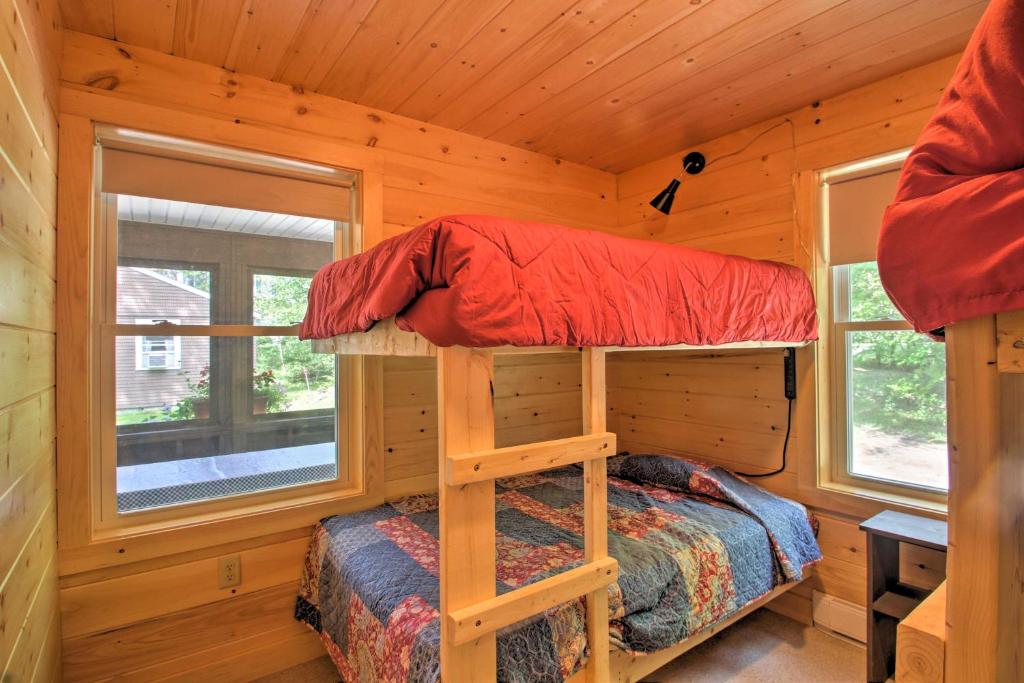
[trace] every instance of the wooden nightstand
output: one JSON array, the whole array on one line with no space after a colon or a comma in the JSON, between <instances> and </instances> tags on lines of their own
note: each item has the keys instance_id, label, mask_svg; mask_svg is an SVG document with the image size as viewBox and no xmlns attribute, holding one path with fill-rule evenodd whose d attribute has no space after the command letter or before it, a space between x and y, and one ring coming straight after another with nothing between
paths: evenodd
<instances>
[{"instance_id":1,"label":"wooden nightstand","mask_svg":"<svg viewBox=\"0 0 1024 683\"><path fill-rule=\"evenodd\" d=\"M894 673L897 624L925 599L930 592L900 583L899 544L904 543L945 552L947 547L947 524L943 521L891 511L885 511L863 522L860 527L867 535L867 682L872 683L883 683Z\"/></svg>"}]
</instances>

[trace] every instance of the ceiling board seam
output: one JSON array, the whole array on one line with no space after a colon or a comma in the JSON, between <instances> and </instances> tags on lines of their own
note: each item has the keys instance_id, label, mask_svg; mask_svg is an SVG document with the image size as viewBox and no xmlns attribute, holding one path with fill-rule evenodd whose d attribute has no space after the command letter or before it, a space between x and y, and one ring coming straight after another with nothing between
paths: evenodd
<instances>
[{"instance_id":1,"label":"ceiling board seam","mask_svg":"<svg viewBox=\"0 0 1024 683\"><path fill-rule=\"evenodd\" d=\"M663 33L671 30L680 24L698 16L700 12L711 6L714 0L710 1L691 14L681 17L676 21L644 39L644 41L636 45L614 58L598 69L580 78L572 83L561 91L544 102L535 106L524 114L528 115L546 104L582 81L598 75L604 70L636 50L641 48L644 43L655 38ZM513 121L490 134L494 136L500 135L501 131L516 123ZM587 103L588 105L598 100L611 91L608 91L602 95ZM658 66L676 57L674 55L654 66ZM613 28L609 26L605 30Z\"/></svg>"},{"instance_id":2,"label":"ceiling board seam","mask_svg":"<svg viewBox=\"0 0 1024 683\"><path fill-rule=\"evenodd\" d=\"M567 54L558 55L553 61L547 62L533 74L525 76L523 80L510 86L512 92L527 86L533 79L538 77L589 42L633 12L643 5L648 0L640 0L635 4L631 5L626 11L609 21L607 25L582 41L567 49ZM464 131L475 122L477 118L486 114L495 108L500 106L505 100L504 95L482 109L477 111L471 120L457 129ZM480 134L481 138L488 139L488 135Z\"/></svg>"},{"instance_id":3,"label":"ceiling board seam","mask_svg":"<svg viewBox=\"0 0 1024 683\"><path fill-rule=\"evenodd\" d=\"M539 35L545 31L561 17L565 15L569 10L564 10L554 17L542 27L521 42L516 48L519 49L535 40ZM450 99L457 100L469 90L475 86L497 68L506 61L503 59L495 64L489 69L463 88L458 94ZM415 90L399 105L398 110L410 99L416 95L423 86ZM574 7L584 0L579 0L570 7ZM433 118L425 122L431 123ZM457 55L452 56L453 60ZM430 78L424 84L428 83Z\"/></svg>"},{"instance_id":4,"label":"ceiling board seam","mask_svg":"<svg viewBox=\"0 0 1024 683\"><path fill-rule=\"evenodd\" d=\"M898 33L881 39L864 47L861 51L869 51L879 45L896 40L902 36L918 32L923 26L942 21L954 15L976 6L986 4L984 0L978 2L966 4L953 11L931 19L920 24L916 24ZM934 0L911 0L913 1L857 25L852 31L865 26L907 6L914 4L927 4ZM676 115L681 105L661 111L654 121L649 122L653 128L657 128L659 120L664 120ZM635 142L631 141L628 145L623 145L603 151L604 159L608 159L620 152L629 149L635 148ZM845 59L850 55L843 54L828 62L821 64L822 67L828 67ZM804 49L810 49L823 45L836 36L820 40ZM789 58L794 55L790 55L762 67L756 70L761 71ZM743 78L749 78L754 71L722 85L725 87ZM596 167L604 170L601 161L595 161ZM766 87L756 92L760 93L770 89ZM742 125L738 130L748 126Z\"/></svg>"},{"instance_id":5,"label":"ceiling board seam","mask_svg":"<svg viewBox=\"0 0 1024 683\"><path fill-rule=\"evenodd\" d=\"M551 69L560 63L567 57L574 54L578 50L582 49L589 43L595 40L607 31L611 30L616 27L619 22L649 2L651 0L642 0L637 4L632 6L623 14L593 35L568 50L567 54L558 57L555 61L548 64L536 74L527 77L526 81L512 87L511 92L515 92L529 85L536 79L540 78ZM502 105L506 100L499 99L476 114L476 118L484 115ZM489 139L494 132L483 134L479 136ZM644 40L648 40L654 36L649 36ZM618 60L617 56L612 61ZM700 11L696 10L694 14Z\"/></svg>"},{"instance_id":6,"label":"ceiling board seam","mask_svg":"<svg viewBox=\"0 0 1024 683\"><path fill-rule=\"evenodd\" d=\"M816 19L821 16L842 6L854 0L848 0L802 20L796 25L790 26L746 47L739 52L729 54L714 62L702 67L685 78L673 83L671 87L675 88L698 76L707 72L722 64L741 57L743 54L763 45L773 42L796 28ZM780 0L760 10L729 27L729 30L734 30L738 27L749 22L756 24L758 17L767 13L780 5L784 4L785 0ZM631 103L628 107L617 112L617 116L622 116L625 112L662 93L653 93ZM691 46L686 50L680 52L678 56L698 48L706 43L719 38L720 34L715 34ZM793 55L787 55L769 64L759 66L759 70L775 64ZM607 96L614 89L591 101L587 106L591 105ZM718 86L723 88L738 79L734 79ZM675 56L658 65L660 67L672 61ZM831 39L833 35L815 44L816 45Z\"/></svg>"},{"instance_id":7,"label":"ceiling board seam","mask_svg":"<svg viewBox=\"0 0 1024 683\"><path fill-rule=\"evenodd\" d=\"M957 13L967 11L972 7L985 4L983 1L966 5L956 10L935 18L923 24L917 25L907 30L874 43L864 49L869 50L873 47L898 40L902 37L919 31L925 27L942 21ZM617 152L624 152L636 146L632 144L625 144L612 148L607 152L608 156L613 155ZM824 63L820 66L827 68L833 66L850 56L845 54ZM764 121L760 114L752 114L753 121ZM671 112L676 110L671 110L658 116L664 120L669 117ZM770 89L766 87L759 90L754 94L760 94ZM849 88L846 90L854 90L866 84ZM656 119L651 125L656 128L658 123ZM828 96L836 96L843 93L836 93ZM969 32L962 37L971 36ZM742 128L752 124L743 124ZM956 35L950 38L956 39Z\"/></svg>"},{"instance_id":8,"label":"ceiling board seam","mask_svg":"<svg viewBox=\"0 0 1024 683\"><path fill-rule=\"evenodd\" d=\"M411 48L416 39L425 28L441 10L450 4L460 0L444 0L444 2L439 3L431 13L427 16L416 30L400 48L390 58L386 63L379 73L383 74L386 73L388 68L407 50ZM372 84L368 82L363 87L361 91L352 101L367 106L362 101Z\"/></svg>"},{"instance_id":9,"label":"ceiling board seam","mask_svg":"<svg viewBox=\"0 0 1024 683\"><path fill-rule=\"evenodd\" d=\"M290 56L294 51L294 47L297 42L303 39L303 34L308 28L305 14L298 26L274 72L273 80L277 81L283 74L289 63ZM353 31L339 51L338 55L316 84L311 87L314 92L318 89L326 76L354 38L358 32L358 28ZM371 0L363 16L359 18L357 24L361 27L363 23L376 6L379 0ZM307 8L307 14L313 7L313 3L317 3L314 15L330 0L312 0Z\"/></svg>"},{"instance_id":10,"label":"ceiling board seam","mask_svg":"<svg viewBox=\"0 0 1024 683\"><path fill-rule=\"evenodd\" d=\"M563 17L568 17L576 11L581 15L583 10L578 10L579 6L587 2L589 0L579 0L566 10L561 12L540 30L520 45L520 49L525 49L536 41ZM460 94L464 94L485 80L496 70L500 68L518 53L512 53L493 66L484 74L475 81ZM461 100L457 97L451 100L435 117L441 115L453 104ZM467 124L449 126L462 132ZM631 5L628 10L618 17L616 19L633 10L637 5ZM486 105L484 109L477 112L474 117L487 110L492 105ZM511 87L518 88L527 81L523 81ZM551 64L547 64L542 68L547 69ZM526 76L527 80L533 76Z\"/></svg>"},{"instance_id":11,"label":"ceiling board seam","mask_svg":"<svg viewBox=\"0 0 1024 683\"><path fill-rule=\"evenodd\" d=\"M219 65L223 68L229 69L228 65L232 63L237 59L238 53L241 47L241 41L245 31L245 28L250 20L253 4L255 0L245 0L241 7L227 52L225 56L223 64Z\"/></svg>"},{"instance_id":12,"label":"ceiling board seam","mask_svg":"<svg viewBox=\"0 0 1024 683\"><path fill-rule=\"evenodd\" d=\"M461 50L467 46L481 34L510 7L514 0L508 0L505 4L493 17L478 28L473 34L469 36L445 59L428 75L395 107L395 111L399 111L406 102L413 97L424 85L428 83L455 58L457 58Z\"/></svg>"},{"instance_id":13,"label":"ceiling board seam","mask_svg":"<svg viewBox=\"0 0 1024 683\"><path fill-rule=\"evenodd\" d=\"M704 39L690 45L685 49L669 57L648 70L649 72L662 67L690 51L697 49L706 43L718 38L721 34L713 34ZM727 30L733 30L738 26L754 19L760 15L767 12L777 6L784 4L787 0L776 0L774 3L746 17L740 21L729 26ZM587 103L566 114L566 118L604 99L610 94L623 87L624 84L619 84L587 102ZM701 73L736 55L730 55L694 74ZM782 34L773 34L772 38L776 37Z\"/></svg>"}]
</instances>

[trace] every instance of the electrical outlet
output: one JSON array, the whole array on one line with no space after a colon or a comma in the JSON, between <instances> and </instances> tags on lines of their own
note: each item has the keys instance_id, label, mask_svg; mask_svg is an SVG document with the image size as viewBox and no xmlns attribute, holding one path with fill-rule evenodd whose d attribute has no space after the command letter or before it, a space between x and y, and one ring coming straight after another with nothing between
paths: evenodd
<instances>
[{"instance_id":1,"label":"electrical outlet","mask_svg":"<svg viewBox=\"0 0 1024 683\"><path fill-rule=\"evenodd\" d=\"M219 588L228 588L240 585L241 581L241 559L239 555L220 557L218 564L218 578Z\"/></svg>"}]
</instances>

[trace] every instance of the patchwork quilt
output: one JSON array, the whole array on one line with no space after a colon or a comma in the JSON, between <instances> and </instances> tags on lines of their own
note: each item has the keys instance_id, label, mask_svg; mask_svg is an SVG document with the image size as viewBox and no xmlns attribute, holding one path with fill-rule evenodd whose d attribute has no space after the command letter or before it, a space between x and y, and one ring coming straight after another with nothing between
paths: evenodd
<instances>
[{"instance_id":1,"label":"patchwork quilt","mask_svg":"<svg viewBox=\"0 0 1024 683\"><path fill-rule=\"evenodd\" d=\"M725 619L782 583L800 580L806 568L821 559L812 520L803 506L772 494L723 469L680 458L655 455L624 455L609 460L609 553L619 561L619 580L608 587L612 644L627 651L644 653L666 648ZM410 497L356 514L326 518L317 526L306 559L295 616L318 632L344 681L438 682L439 678L438 512L436 495ZM582 564L583 494L581 468L567 468L496 481L497 591L498 595ZM583 598L498 631L497 642L498 680L520 683L565 680L581 667L588 656Z\"/></svg>"}]
</instances>

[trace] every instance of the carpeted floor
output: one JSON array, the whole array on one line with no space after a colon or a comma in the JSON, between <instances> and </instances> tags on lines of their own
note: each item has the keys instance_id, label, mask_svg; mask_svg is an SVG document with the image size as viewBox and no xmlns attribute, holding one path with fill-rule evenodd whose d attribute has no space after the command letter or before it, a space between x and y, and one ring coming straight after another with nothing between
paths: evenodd
<instances>
[{"instance_id":1,"label":"carpeted floor","mask_svg":"<svg viewBox=\"0 0 1024 683\"><path fill-rule=\"evenodd\" d=\"M651 683L717 683L721 682L750 683L858 683L864 680L865 653L862 647L766 610L760 610L646 678ZM340 679L331 662L324 657L262 679L258 683L334 683Z\"/></svg>"}]
</instances>

